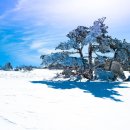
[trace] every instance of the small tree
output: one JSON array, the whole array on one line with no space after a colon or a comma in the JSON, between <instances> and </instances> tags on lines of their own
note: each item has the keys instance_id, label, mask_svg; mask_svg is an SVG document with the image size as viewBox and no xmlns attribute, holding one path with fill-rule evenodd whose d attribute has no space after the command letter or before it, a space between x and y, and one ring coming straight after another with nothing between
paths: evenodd
<instances>
[{"instance_id":1,"label":"small tree","mask_svg":"<svg viewBox=\"0 0 130 130\"><path fill-rule=\"evenodd\" d=\"M12 70L13 68L10 62L9 62L5 64L3 68L3 70L8 71Z\"/></svg>"}]
</instances>

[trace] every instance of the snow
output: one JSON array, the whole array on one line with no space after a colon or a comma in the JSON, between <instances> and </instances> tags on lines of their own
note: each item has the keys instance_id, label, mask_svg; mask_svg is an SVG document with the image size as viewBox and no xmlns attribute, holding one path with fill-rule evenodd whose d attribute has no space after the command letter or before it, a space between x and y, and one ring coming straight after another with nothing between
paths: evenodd
<instances>
[{"instance_id":1,"label":"snow","mask_svg":"<svg viewBox=\"0 0 130 130\"><path fill-rule=\"evenodd\" d=\"M121 83L117 82L90 82L58 81L54 81L52 80L56 73L61 71L54 70L40 69L36 69L30 72L1 71L0 72L0 130L130 130L130 124L129 126L130 116L130 82L125 82ZM130 74L126 72L127 75Z\"/></svg>"}]
</instances>

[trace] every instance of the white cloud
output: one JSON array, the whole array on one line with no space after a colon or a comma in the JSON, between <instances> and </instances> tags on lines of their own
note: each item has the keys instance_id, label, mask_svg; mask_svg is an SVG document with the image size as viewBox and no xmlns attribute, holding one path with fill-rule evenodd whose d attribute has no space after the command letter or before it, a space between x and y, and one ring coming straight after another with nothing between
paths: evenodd
<instances>
[{"instance_id":1,"label":"white cloud","mask_svg":"<svg viewBox=\"0 0 130 130\"><path fill-rule=\"evenodd\" d=\"M58 52L57 50L53 49L41 48L39 48L38 51L39 54L46 54L44 55L49 54L53 53Z\"/></svg>"},{"instance_id":2,"label":"white cloud","mask_svg":"<svg viewBox=\"0 0 130 130\"><path fill-rule=\"evenodd\" d=\"M101 17L107 17L106 24L108 25L115 30L115 28L114 27L118 28L124 24L128 24L130 21L130 12L129 10L130 0L36 0L19 0L19 2L16 7L16 8L8 12L6 15L8 14L10 18L9 20L16 21L17 23L21 22L22 23L27 24L30 26L32 25L36 29L38 26L41 27L47 26L53 29L57 30L57 32L63 30L67 32L68 31L74 28L79 25L82 25L91 26L93 21ZM48 30L51 32L49 29Z\"/></svg>"},{"instance_id":3,"label":"white cloud","mask_svg":"<svg viewBox=\"0 0 130 130\"><path fill-rule=\"evenodd\" d=\"M67 28L70 29L75 27L76 26L81 25L85 25L89 26L93 24L91 23L98 18L103 17L103 16L107 17L107 21L106 22L111 25L110 26L126 24L130 19L130 12L129 10L130 0L36 0L19 0L18 4L17 4L16 8L13 9L6 12L7 13L2 15L0 19L1 19L8 15L10 18L9 20L26 23L26 22L32 24L36 26L46 26L46 25L54 27L57 29L63 29Z\"/></svg>"},{"instance_id":4,"label":"white cloud","mask_svg":"<svg viewBox=\"0 0 130 130\"><path fill-rule=\"evenodd\" d=\"M20 17L18 18L23 18L21 17L28 18L32 18L40 20L38 21L40 25L45 22L47 21L51 24L58 24L66 26L65 25L65 24L69 25L81 23L85 24L90 23L94 20L100 17L105 16L109 18L107 19L111 19L111 21L115 23L117 20L121 20L119 22L124 20L127 19L128 15L130 15L129 10L130 1L128 0L52 0L37 0L37 2L34 0L21 0L17 6L19 13L17 14L23 14L18 16Z\"/></svg>"},{"instance_id":5,"label":"white cloud","mask_svg":"<svg viewBox=\"0 0 130 130\"><path fill-rule=\"evenodd\" d=\"M30 49L38 49L42 48L45 43L42 41L33 41L31 45L30 44Z\"/></svg>"}]
</instances>

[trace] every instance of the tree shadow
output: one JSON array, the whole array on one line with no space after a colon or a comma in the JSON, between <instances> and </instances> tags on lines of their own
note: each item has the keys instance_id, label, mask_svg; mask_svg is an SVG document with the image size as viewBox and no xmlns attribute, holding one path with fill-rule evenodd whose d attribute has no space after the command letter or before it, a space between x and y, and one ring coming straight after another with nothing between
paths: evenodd
<instances>
[{"instance_id":1,"label":"tree shadow","mask_svg":"<svg viewBox=\"0 0 130 130\"><path fill-rule=\"evenodd\" d=\"M126 86L120 86L121 83L119 82L84 82L68 81L32 81L32 83L37 83L49 85L47 86L55 89L69 89L78 88L82 90L83 90L83 92L87 93L91 93L94 97L103 98L105 99L106 98L119 102L124 102L121 99L113 97L116 96L116 97L119 96L123 96L116 90L113 89L120 88L129 88Z\"/></svg>"}]
</instances>

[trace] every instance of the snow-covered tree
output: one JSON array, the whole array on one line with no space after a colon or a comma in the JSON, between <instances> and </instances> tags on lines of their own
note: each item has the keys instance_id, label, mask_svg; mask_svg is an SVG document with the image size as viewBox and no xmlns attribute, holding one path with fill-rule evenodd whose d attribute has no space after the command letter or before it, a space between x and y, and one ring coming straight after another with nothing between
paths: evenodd
<instances>
[{"instance_id":1,"label":"snow-covered tree","mask_svg":"<svg viewBox=\"0 0 130 130\"><path fill-rule=\"evenodd\" d=\"M87 42L85 43L89 45L88 50L89 67L89 73L88 71L89 75L89 78L92 79L93 79L93 68L92 59L92 55L93 51L99 49L100 47L101 46L106 46L106 43L104 42L103 41L101 45L97 41L99 38L105 41L107 39L103 38L104 36L107 32L107 28L108 28L104 23L104 22L106 18L107 17L102 17L104 18L99 19L93 23L93 26L89 28L90 31L85 40Z\"/></svg>"},{"instance_id":2,"label":"snow-covered tree","mask_svg":"<svg viewBox=\"0 0 130 130\"><path fill-rule=\"evenodd\" d=\"M43 55L41 56L42 60L43 60L42 65L47 66L51 65L49 64L54 64L59 63L63 65L64 66L76 66L80 68L81 74L82 75L87 78L92 79L93 76L92 75L93 70L92 67L92 54L93 48L92 44L96 42L97 38L97 37L101 37L101 36L108 31L106 31L107 27L104 23L105 17L100 19L99 19L93 23L93 26L89 27L79 26L75 29L67 34L67 37L70 39L66 42L63 42L59 44L56 48L57 49L62 50L62 52L54 53L53 53L49 55ZM84 46L86 46L89 45L88 50L89 57L89 61L87 64L87 60L86 60L83 52ZM71 56L74 54L78 54L80 56L78 57Z\"/></svg>"},{"instance_id":3,"label":"snow-covered tree","mask_svg":"<svg viewBox=\"0 0 130 130\"><path fill-rule=\"evenodd\" d=\"M122 41L117 39L113 39L111 46L111 47L114 51L114 60L115 60L121 63L123 67L123 69L128 70L130 69L130 43L127 43L125 39Z\"/></svg>"},{"instance_id":4,"label":"snow-covered tree","mask_svg":"<svg viewBox=\"0 0 130 130\"><path fill-rule=\"evenodd\" d=\"M59 44L56 48L57 49L59 49L65 51L65 52L69 50L74 51L70 53L73 54L77 54L75 53L79 54L80 59L82 63L82 70L84 71L86 68L86 64L83 52L83 49L86 44L86 40L85 42L86 37L89 33L89 31L90 33L89 28L82 26L78 26L76 29L68 33L67 36L69 39L67 42L63 42ZM72 57L71 58L72 60Z\"/></svg>"},{"instance_id":5,"label":"snow-covered tree","mask_svg":"<svg viewBox=\"0 0 130 130\"><path fill-rule=\"evenodd\" d=\"M54 64L52 65L57 64L61 64L64 68L69 67L70 67L76 70L76 72L83 74L83 73L88 66L87 61L84 57L83 50L84 46L86 45L85 42L86 42L85 39L87 35L89 32L89 28L82 26L78 26L76 29L68 33L67 36L70 39L66 42L61 42L56 48L56 50L60 50L61 51L57 53L53 53L49 55L42 55L41 58L43 60L42 63L43 66L48 66ZM77 56L74 56L75 55Z\"/></svg>"},{"instance_id":6,"label":"snow-covered tree","mask_svg":"<svg viewBox=\"0 0 130 130\"><path fill-rule=\"evenodd\" d=\"M13 68L10 62L6 63L3 67L3 70L8 71L12 70Z\"/></svg>"},{"instance_id":7,"label":"snow-covered tree","mask_svg":"<svg viewBox=\"0 0 130 130\"><path fill-rule=\"evenodd\" d=\"M96 75L100 70L104 70L101 72L110 71L113 69L111 67L113 63L111 62L115 61L119 63L128 67L129 67L130 61L130 44L128 43L124 40L123 42L117 39L113 39L112 37L107 35L107 28L108 28L104 23L104 22L106 18L104 17L95 21L91 27L79 26L75 29L67 34L68 39L69 38L67 42L61 42L55 49L60 51L59 52L50 54L51 55L43 55L41 56L42 62L43 67L47 67L50 65L55 65L59 64L63 66L63 68L68 68L66 67L72 68L75 70L77 75L81 75L89 79L93 79L93 72L96 71ZM96 57L93 63L92 57L93 59L93 54L97 56ZM113 57L111 56L112 57L109 56L111 52L111 55L113 52ZM88 47L88 50L85 49L85 46ZM87 51L88 55L84 55ZM105 54L109 54L107 57ZM88 60L85 58L88 57ZM99 69L98 70L98 71L95 70ZM121 72L120 74L123 72L119 71ZM120 69L121 71L121 66Z\"/></svg>"}]
</instances>

